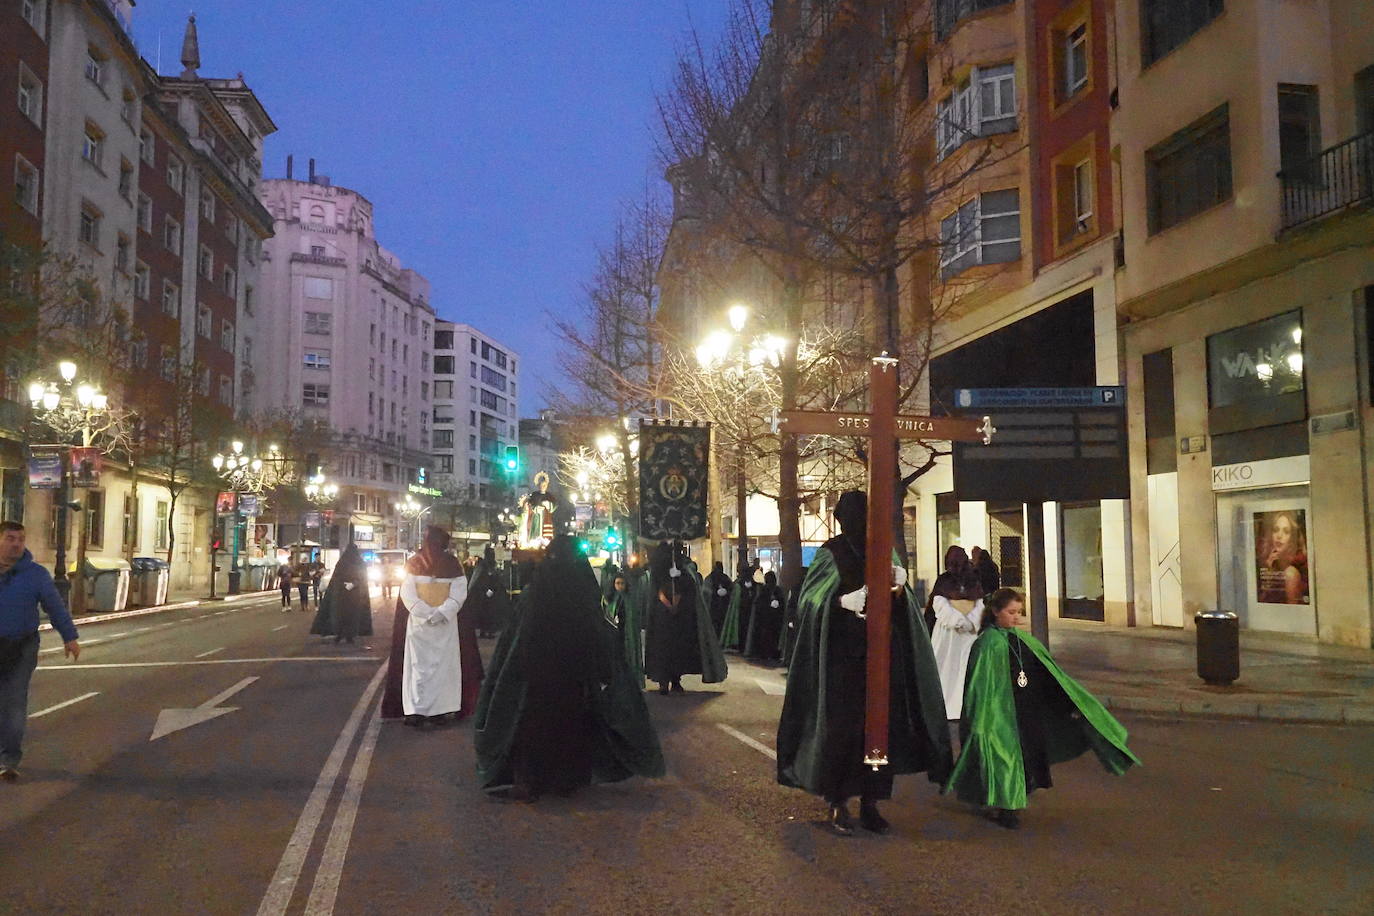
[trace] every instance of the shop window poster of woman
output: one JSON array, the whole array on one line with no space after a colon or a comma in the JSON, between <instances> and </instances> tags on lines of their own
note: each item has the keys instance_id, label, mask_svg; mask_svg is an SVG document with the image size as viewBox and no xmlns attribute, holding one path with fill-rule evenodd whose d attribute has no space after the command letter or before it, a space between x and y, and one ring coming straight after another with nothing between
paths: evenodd
<instances>
[{"instance_id":1,"label":"shop window poster of woman","mask_svg":"<svg viewBox=\"0 0 1374 916\"><path fill-rule=\"evenodd\" d=\"M1286 509L1275 511L1257 512L1253 514L1256 550L1256 598L1260 603L1302 605L1310 604L1309 579L1309 561L1306 530L1306 514L1304 510Z\"/></svg>"}]
</instances>

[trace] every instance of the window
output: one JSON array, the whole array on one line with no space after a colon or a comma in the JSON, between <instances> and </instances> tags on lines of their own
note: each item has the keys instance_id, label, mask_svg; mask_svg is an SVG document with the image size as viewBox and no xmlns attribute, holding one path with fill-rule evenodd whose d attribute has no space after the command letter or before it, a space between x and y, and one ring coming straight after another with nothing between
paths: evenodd
<instances>
[{"instance_id":1,"label":"window","mask_svg":"<svg viewBox=\"0 0 1374 916\"><path fill-rule=\"evenodd\" d=\"M1015 72L1013 63L974 69L969 78L955 88L951 94L937 104L936 135L937 155L943 158L974 137L1014 131L1017 127Z\"/></svg>"},{"instance_id":2,"label":"window","mask_svg":"<svg viewBox=\"0 0 1374 916\"><path fill-rule=\"evenodd\" d=\"M324 207L320 205L313 205L310 210L310 221L318 223L323 223L326 218L326 213Z\"/></svg>"},{"instance_id":3,"label":"window","mask_svg":"<svg viewBox=\"0 0 1374 916\"><path fill-rule=\"evenodd\" d=\"M1141 26L1143 63L1147 66L1181 45L1190 37L1222 13L1224 8L1224 0L1141 0Z\"/></svg>"},{"instance_id":4,"label":"window","mask_svg":"<svg viewBox=\"0 0 1374 916\"><path fill-rule=\"evenodd\" d=\"M42 34L42 0L21 0L21 15L26 22L36 31Z\"/></svg>"},{"instance_id":5,"label":"window","mask_svg":"<svg viewBox=\"0 0 1374 916\"><path fill-rule=\"evenodd\" d=\"M476 416L476 411L470 410L469 413L469 423L470 427L476 427L477 423Z\"/></svg>"},{"instance_id":6,"label":"window","mask_svg":"<svg viewBox=\"0 0 1374 916\"><path fill-rule=\"evenodd\" d=\"M254 315L254 286L245 284L243 298L243 304L246 315Z\"/></svg>"},{"instance_id":7,"label":"window","mask_svg":"<svg viewBox=\"0 0 1374 916\"><path fill-rule=\"evenodd\" d=\"M1313 183L1320 180L1315 159L1321 150L1321 138L1318 87L1313 85L1279 84L1278 89L1279 141L1282 178Z\"/></svg>"},{"instance_id":8,"label":"window","mask_svg":"<svg viewBox=\"0 0 1374 916\"><path fill-rule=\"evenodd\" d=\"M105 138L104 132L92 122L87 121L84 129L82 145L82 158L99 169L102 163Z\"/></svg>"},{"instance_id":9,"label":"window","mask_svg":"<svg viewBox=\"0 0 1374 916\"><path fill-rule=\"evenodd\" d=\"M454 332L451 330L436 330L434 334L434 348L437 350L449 350L453 349L454 339Z\"/></svg>"},{"instance_id":10,"label":"window","mask_svg":"<svg viewBox=\"0 0 1374 916\"><path fill-rule=\"evenodd\" d=\"M504 404L503 399L491 392L483 389L480 393L480 402L482 407L493 410L504 412Z\"/></svg>"},{"instance_id":11,"label":"window","mask_svg":"<svg viewBox=\"0 0 1374 916\"><path fill-rule=\"evenodd\" d=\"M452 455L442 455L437 456L438 466L437 470L441 473L450 474L453 472L454 460Z\"/></svg>"},{"instance_id":12,"label":"window","mask_svg":"<svg viewBox=\"0 0 1374 916\"><path fill-rule=\"evenodd\" d=\"M432 446L435 448L452 448L454 443L454 434L452 430L445 430L435 429L432 435Z\"/></svg>"},{"instance_id":13,"label":"window","mask_svg":"<svg viewBox=\"0 0 1374 916\"><path fill-rule=\"evenodd\" d=\"M170 153L168 157L166 177L168 185L179 194L183 193L184 170L184 166L180 158Z\"/></svg>"},{"instance_id":14,"label":"window","mask_svg":"<svg viewBox=\"0 0 1374 916\"><path fill-rule=\"evenodd\" d=\"M505 392L507 385L506 376L493 370L483 365L481 373L481 381L485 384L495 388L500 391Z\"/></svg>"},{"instance_id":15,"label":"window","mask_svg":"<svg viewBox=\"0 0 1374 916\"><path fill-rule=\"evenodd\" d=\"M477 341L474 337L469 339L470 345L470 351L473 355L477 353ZM439 334L436 334L436 341L439 337Z\"/></svg>"},{"instance_id":16,"label":"window","mask_svg":"<svg viewBox=\"0 0 1374 916\"><path fill-rule=\"evenodd\" d=\"M103 85L106 56L94 46L88 46L84 67L84 72L87 79L98 86Z\"/></svg>"},{"instance_id":17,"label":"window","mask_svg":"<svg viewBox=\"0 0 1374 916\"><path fill-rule=\"evenodd\" d=\"M1354 80L1354 87L1356 118L1356 133L1360 135L1374 133L1374 66L1369 66L1356 73Z\"/></svg>"},{"instance_id":18,"label":"window","mask_svg":"<svg viewBox=\"0 0 1374 916\"><path fill-rule=\"evenodd\" d=\"M18 93L18 109L32 122L41 126L42 120L42 105L43 87L38 78L20 61L19 66Z\"/></svg>"},{"instance_id":19,"label":"window","mask_svg":"<svg viewBox=\"0 0 1374 916\"><path fill-rule=\"evenodd\" d=\"M136 205L136 222L139 229L146 233L151 234L152 222L152 203L150 198L145 194L139 192Z\"/></svg>"},{"instance_id":20,"label":"window","mask_svg":"<svg viewBox=\"0 0 1374 916\"><path fill-rule=\"evenodd\" d=\"M121 109L120 107L121 118L128 124L133 125L136 120L136 98L132 90L127 85L123 90L121 96Z\"/></svg>"},{"instance_id":21,"label":"window","mask_svg":"<svg viewBox=\"0 0 1374 916\"><path fill-rule=\"evenodd\" d=\"M309 369L319 369L326 370L330 368L331 363L330 358L331 354L329 349L307 349L304 353L304 368Z\"/></svg>"},{"instance_id":22,"label":"window","mask_svg":"<svg viewBox=\"0 0 1374 916\"><path fill-rule=\"evenodd\" d=\"M235 328L232 321L225 319L221 321L220 344L222 349L230 353L234 352L235 332Z\"/></svg>"},{"instance_id":23,"label":"window","mask_svg":"<svg viewBox=\"0 0 1374 916\"><path fill-rule=\"evenodd\" d=\"M982 11L1010 3L1012 0L938 0L936 8L936 24L937 36L942 39L948 35L960 21Z\"/></svg>"},{"instance_id":24,"label":"window","mask_svg":"<svg viewBox=\"0 0 1374 916\"><path fill-rule=\"evenodd\" d=\"M304 284L304 295L308 298L323 300L330 300L334 299L333 280L328 278L306 276L303 280Z\"/></svg>"},{"instance_id":25,"label":"window","mask_svg":"<svg viewBox=\"0 0 1374 916\"><path fill-rule=\"evenodd\" d=\"M1006 263L1018 260L1021 256L1019 192L1016 188L985 193L967 202L941 221L941 276L946 279L978 264Z\"/></svg>"},{"instance_id":26,"label":"window","mask_svg":"<svg viewBox=\"0 0 1374 916\"><path fill-rule=\"evenodd\" d=\"M197 331L198 335L209 340L212 335L212 313L209 307L204 305L199 305L197 315Z\"/></svg>"},{"instance_id":27,"label":"window","mask_svg":"<svg viewBox=\"0 0 1374 916\"><path fill-rule=\"evenodd\" d=\"M78 234L80 241L94 248L99 248L100 234L100 226L102 214L90 204L86 203L81 206L79 217L79 229Z\"/></svg>"},{"instance_id":28,"label":"window","mask_svg":"<svg viewBox=\"0 0 1374 916\"><path fill-rule=\"evenodd\" d=\"M138 526L139 508L139 502L137 498L131 495L125 495L123 501L124 505L121 544L128 549L136 546L136 539Z\"/></svg>"},{"instance_id":29,"label":"window","mask_svg":"<svg viewBox=\"0 0 1374 916\"><path fill-rule=\"evenodd\" d=\"M93 547L102 547L104 540L105 512L105 493L101 490L89 490L86 497L88 544Z\"/></svg>"},{"instance_id":30,"label":"window","mask_svg":"<svg viewBox=\"0 0 1374 916\"><path fill-rule=\"evenodd\" d=\"M1224 105L1146 152L1146 173L1149 234L1154 234L1182 222L1203 211L1230 198L1232 185L1228 108Z\"/></svg>"},{"instance_id":31,"label":"window","mask_svg":"<svg viewBox=\"0 0 1374 916\"><path fill-rule=\"evenodd\" d=\"M375 414L375 392L368 392L368 413L370 417Z\"/></svg>"},{"instance_id":32,"label":"window","mask_svg":"<svg viewBox=\"0 0 1374 916\"><path fill-rule=\"evenodd\" d=\"M181 251L181 227L179 222L170 216L164 218L163 239L164 247L170 251L179 255Z\"/></svg>"},{"instance_id":33,"label":"window","mask_svg":"<svg viewBox=\"0 0 1374 916\"><path fill-rule=\"evenodd\" d=\"M332 315L328 313L306 311L305 316L305 333L326 336L331 335L332 325Z\"/></svg>"},{"instance_id":34,"label":"window","mask_svg":"<svg viewBox=\"0 0 1374 916\"><path fill-rule=\"evenodd\" d=\"M439 375L450 375L454 374L454 366L455 358L452 356L434 356L434 374Z\"/></svg>"},{"instance_id":35,"label":"window","mask_svg":"<svg viewBox=\"0 0 1374 916\"><path fill-rule=\"evenodd\" d=\"M203 219L212 223L215 221L216 213L216 199L213 193L207 190L202 192L200 200L200 214Z\"/></svg>"},{"instance_id":36,"label":"window","mask_svg":"<svg viewBox=\"0 0 1374 916\"><path fill-rule=\"evenodd\" d=\"M330 386L328 384L306 383L303 386L303 402L305 406L324 407L328 406Z\"/></svg>"},{"instance_id":37,"label":"window","mask_svg":"<svg viewBox=\"0 0 1374 916\"><path fill-rule=\"evenodd\" d=\"M421 381L420 386L421 401L429 401L429 391L430 389L428 381Z\"/></svg>"},{"instance_id":38,"label":"window","mask_svg":"<svg viewBox=\"0 0 1374 916\"><path fill-rule=\"evenodd\" d=\"M1209 406L1214 409L1252 402L1263 404L1279 396L1303 392L1305 385L1301 311L1295 310L1274 317L1210 335L1207 339Z\"/></svg>"},{"instance_id":39,"label":"window","mask_svg":"<svg viewBox=\"0 0 1374 916\"><path fill-rule=\"evenodd\" d=\"M174 347L163 344L160 348L159 371L161 378L167 381L175 380L176 374L177 362L176 351Z\"/></svg>"},{"instance_id":40,"label":"window","mask_svg":"<svg viewBox=\"0 0 1374 916\"><path fill-rule=\"evenodd\" d=\"M1054 172L1056 203L1056 234L1059 245L1063 245L1093 234L1095 228L1094 217L1094 196L1093 163L1089 157L1077 160L1057 163Z\"/></svg>"},{"instance_id":41,"label":"window","mask_svg":"<svg viewBox=\"0 0 1374 916\"><path fill-rule=\"evenodd\" d=\"M155 517L154 548L160 550L168 549L169 533L170 503L166 501L159 501L156 504Z\"/></svg>"},{"instance_id":42,"label":"window","mask_svg":"<svg viewBox=\"0 0 1374 916\"><path fill-rule=\"evenodd\" d=\"M311 245L310 252L311 257L321 258L326 257L326 250L325 246L317 246Z\"/></svg>"},{"instance_id":43,"label":"window","mask_svg":"<svg viewBox=\"0 0 1374 916\"><path fill-rule=\"evenodd\" d=\"M477 439L476 435L469 435L469 443L468 447L470 451L476 451L478 447Z\"/></svg>"},{"instance_id":44,"label":"window","mask_svg":"<svg viewBox=\"0 0 1374 916\"><path fill-rule=\"evenodd\" d=\"M434 381L433 394L436 399L451 399L453 396L453 381Z\"/></svg>"},{"instance_id":45,"label":"window","mask_svg":"<svg viewBox=\"0 0 1374 916\"><path fill-rule=\"evenodd\" d=\"M212 250L208 246L202 245L200 248L198 262L198 270L199 274L202 278L213 279L214 258Z\"/></svg>"},{"instance_id":46,"label":"window","mask_svg":"<svg viewBox=\"0 0 1374 916\"><path fill-rule=\"evenodd\" d=\"M178 286L170 281L164 280L162 284L161 305L163 313L171 317L178 317L180 309L180 290Z\"/></svg>"},{"instance_id":47,"label":"window","mask_svg":"<svg viewBox=\"0 0 1374 916\"><path fill-rule=\"evenodd\" d=\"M1087 22L1080 22L1061 36L1061 101L1071 98L1088 84L1088 49Z\"/></svg>"},{"instance_id":48,"label":"window","mask_svg":"<svg viewBox=\"0 0 1374 916\"><path fill-rule=\"evenodd\" d=\"M137 298L144 301L148 300L150 292L150 271L148 266L142 262L138 262L135 267L134 274L134 293Z\"/></svg>"},{"instance_id":49,"label":"window","mask_svg":"<svg viewBox=\"0 0 1374 916\"><path fill-rule=\"evenodd\" d=\"M121 233L117 233L114 262L115 269L120 272L127 273L129 269L130 261L131 246L128 237Z\"/></svg>"},{"instance_id":50,"label":"window","mask_svg":"<svg viewBox=\"0 0 1374 916\"><path fill-rule=\"evenodd\" d=\"M222 272L221 283L224 292L231 296L236 295L237 287L237 279L236 272L233 268L225 267Z\"/></svg>"},{"instance_id":51,"label":"window","mask_svg":"<svg viewBox=\"0 0 1374 916\"><path fill-rule=\"evenodd\" d=\"M221 403L227 406L232 406L233 402L233 382L230 376L221 375L219 381L219 399Z\"/></svg>"},{"instance_id":52,"label":"window","mask_svg":"<svg viewBox=\"0 0 1374 916\"><path fill-rule=\"evenodd\" d=\"M21 156L16 156L15 167L15 199L19 205L32 214L37 215L39 195L39 174L38 169Z\"/></svg>"},{"instance_id":53,"label":"window","mask_svg":"<svg viewBox=\"0 0 1374 916\"><path fill-rule=\"evenodd\" d=\"M242 362L245 367L251 367L253 364L253 339L249 336L245 336L242 345Z\"/></svg>"},{"instance_id":54,"label":"window","mask_svg":"<svg viewBox=\"0 0 1374 916\"><path fill-rule=\"evenodd\" d=\"M151 166L155 164L155 139L153 133L146 128L140 129L139 142L139 157L141 161Z\"/></svg>"}]
</instances>

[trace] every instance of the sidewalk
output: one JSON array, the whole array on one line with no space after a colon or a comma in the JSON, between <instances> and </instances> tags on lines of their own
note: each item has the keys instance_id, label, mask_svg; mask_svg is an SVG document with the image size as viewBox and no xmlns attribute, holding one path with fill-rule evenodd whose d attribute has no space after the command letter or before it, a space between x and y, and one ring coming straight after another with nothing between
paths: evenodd
<instances>
[{"instance_id":1,"label":"sidewalk","mask_svg":"<svg viewBox=\"0 0 1374 916\"><path fill-rule=\"evenodd\" d=\"M1241 631L1241 677L1230 687L1209 687L1196 674L1195 632L1160 628L1120 628L1062 619L1051 621L1050 648L1057 661L1112 710L1217 717L1374 725L1374 650L1325 645L1306 638Z\"/></svg>"},{"instance_id":2,"label":"sidewalk","mask_svg":"<svg viewBox=\"0 0 1374 916\"><path fill-rule=\"evenodd\" d=\"M278 594L276 589L270 590L244 592L231 597L220 595L212 598L207 596L200 590L169 591L166 602L158 606L130 608L122 611L106 613L88 613L74 617L74 622L80 626L186 609L203 604L216 603L236 603ZM39 627L40 633L52 630L51 622L42 622Z\"/></svg>"}]
</instances>

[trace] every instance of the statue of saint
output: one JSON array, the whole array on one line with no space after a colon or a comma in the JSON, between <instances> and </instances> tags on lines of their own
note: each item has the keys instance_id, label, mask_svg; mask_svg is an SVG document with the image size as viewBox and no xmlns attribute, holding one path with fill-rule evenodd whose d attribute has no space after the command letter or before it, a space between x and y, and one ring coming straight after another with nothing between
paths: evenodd
<instances>
[{"instance_id":1,"label":"statue of saint","mask_svg":"<svg viewBox=\"0 0 1374 916\"><path fill-rule=\"evenodd\" d=\"M536 490L529 493L522 499L522 513L520 527L518 533L519 547L523 549L541 549L547 546L554 537L554 511L556 503L548 491L550 481L547 473L541 471L535 477Z\"/></svg>"}]
</instances>

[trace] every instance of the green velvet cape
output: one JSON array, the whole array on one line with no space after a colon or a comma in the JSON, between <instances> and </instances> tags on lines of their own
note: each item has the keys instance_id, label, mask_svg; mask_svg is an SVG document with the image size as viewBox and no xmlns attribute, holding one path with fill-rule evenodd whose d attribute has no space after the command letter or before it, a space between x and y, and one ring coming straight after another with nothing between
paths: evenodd
<instances>
[{"instance_id":1,"label":"green velvet cape","mask_svg":"<svg viewBox=\"0 0 1374 916\"><path fill-rule=\"evenodd\" d=\"M1092 749L1108 772L1119 775L1140 762L1127 747L1127 731L1094 697L1059 667L1042 643L1026 632L990 626L980 635L970 651L963 701L963 730L967 735L959 758L943 792L953 789L964 802L1006 809L1022 809L1027 803L1025 776L1010 670L1010 639L1019 639L1049 671L1077 709L1077 715L1051 717L1046 724L1047 750L1050 764L1066 762Z\"/></svg>"},{"instance_id":2,"label":"green velvet cape","mask_svg":"<svg viewBox=\"0 0 1374 916\"><path fill-rule=\"evenodd\" d=\"M643 632L639 606L633 599L631 591L623 593L612 591L609 597L603 601L603 608L607 621L613 625L619 621L616 637L620 644L618 650L623 653L630 676L642 687L644 683L643 648Z\"/></svg>"},{"instance_id":3,"label":"green velvet cape","mask_svg":"<svg viewBox=\"0 0 1374 916\"><path fill-rule=\"evenodd\" d=\"M735 581L731 584L730 598L719 638L719 645L723 648L732 648L738 646L742 651L743 647L740 631L741 604L743 599L743 590L739 582Z\"/></svg>"},{"instance_id":4,"label":"green velvet cape","mask_svg":"<svg viewBox=\"0 0 1374 916\"><path fill-rule=\"evenodd\" d=\"M704 583L695 563L688 561L685 565L683 578L687 579L688 592L694 599L693 613L696 621L697 641L702 664L702 684L721 683L728 677L728 667L721 645L718 641L710 617L708 604L703 596ZM658 600L652 584L647 583L651 577L646 576L646 593L642 611L645 628L644 640L646 644L651 637L647 629L652 626L654 617L650 612L650 603Z\"/></svg>"},{"instance_id":5,"label":"green velvet cape","mask_svg":"<svg viewBox=\"0 0 1374 916\"><path fill-rule=\"evenodd\" d=\"M535 579L525 587L516 606L514 618L501 633L482 684L476 712L474 741L479 784L487 790L512 783L512 752L526 698L526 685L519 665L521 643L534 601L559 602L561 589L575 587L581 583L557 583L541 579L536 573ZM634 776L661 777L665 771L660 744L645 703L642 682L634 680L622 652L615 650L613 628L603 624L600 631L602 646L610 658L611 681L596 692L592 705L597 731L593 756L593 779L597 782L615 782ZM596 589L595 578L583 558L589 587Z\"/></svg>"},{"instance_id":6,"label":"green velvet cape","mask_svg":"<svg viewBox=\"0 0 1374 916\"><path fill-rule=\"evenodd\" d=\"M840 587L840 574L830 550L819 548L807 572L798 600L797 635L788 673L786 694L777 737L778 783L822 795L820 780L827 728L827 672L832 605ZM895 648L891 679L892 712L889 724L889 759L892 774L926 772L931 782L943 782L951 770L951 753L948 727L938 670L921 612L910 589L905 587L893 611L905 613L905 634L894 625Z\"/></svg>"}]
</instances>

